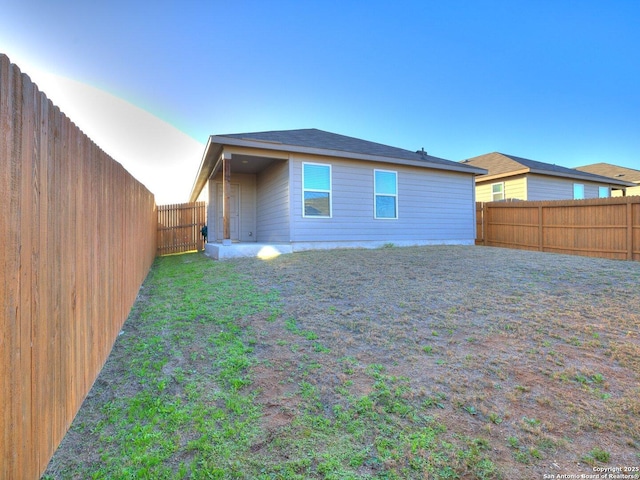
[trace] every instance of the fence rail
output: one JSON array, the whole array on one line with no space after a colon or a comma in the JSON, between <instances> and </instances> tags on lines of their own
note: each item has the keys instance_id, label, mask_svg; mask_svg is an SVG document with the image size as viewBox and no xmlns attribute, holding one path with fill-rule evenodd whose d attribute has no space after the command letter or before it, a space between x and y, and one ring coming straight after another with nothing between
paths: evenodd
<instances>
[{"instance_id":1,"label":"fence rail","mask_svg":"<svg viewBox=\"0 0 640 480\"><path fill-rule=\"evenodd\" d=\"M477 226L476 243L484 245L533 250L616 259L623 259L640 261L640 196L599 199L555 201L493 202L477 204Z\"/></svg>"},{"instance_id":2,"label":"fence rail","mask_svg":"<svg viewBox=\"0 0 640 480\"><path fill-rule=\"evenodd\" d=\"M153 195L120 165L101 150L75 125L4 55L0 55L0 266L0 472L0 478L38 479L45 469L107 358L155 256L157 217Z\"/></svg>"},{"instance_id":3,"label":"fence rail","mask_svg":"<svg viewBox=\"0 0 640 480\"><path fill-rule=\"evenodd\" d=\"M196 250L201 252L204 248L204 242L201 233L201 229L206 223L206 206L205 202L192 202L194 203L175 204L158 206L158 220L157 253L158 256Z\"/></svg>"}]
</instances>

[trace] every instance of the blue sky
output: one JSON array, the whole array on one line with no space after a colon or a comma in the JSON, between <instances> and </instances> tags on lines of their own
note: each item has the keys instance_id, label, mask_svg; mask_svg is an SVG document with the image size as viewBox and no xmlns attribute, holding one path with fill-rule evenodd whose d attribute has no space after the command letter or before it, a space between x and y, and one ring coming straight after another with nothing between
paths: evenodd
<instances>
[{"instance_id":1,"label":"blue sky","mask_svg":"<svg viewBox=\"0 0 640 480\"><path fill-rule=\"evenodd\" d=\"M283 1L213 0L88 2L84 1L0 0L0 50L29 74L36 70L51 73L129 102L204 145L208 135L312 127L414 150L424 147L430 154L456 161L494 151L572 167L602 161L640 169L640 4L637 0L433 1ZM199 159L175 159L175 168L193 178ZM86 120L69 116L80 125ZM168 167L162 175L172 175Z\"/></svg>"}]
</instances>

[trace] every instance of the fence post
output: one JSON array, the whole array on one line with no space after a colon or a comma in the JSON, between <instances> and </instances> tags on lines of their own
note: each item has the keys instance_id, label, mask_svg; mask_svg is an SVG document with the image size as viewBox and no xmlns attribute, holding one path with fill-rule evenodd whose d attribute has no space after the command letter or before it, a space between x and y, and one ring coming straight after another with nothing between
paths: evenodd
<instances>
[{"instance_id":1,"label":"fence post","mask_svg":"<svg viewBox=\"0 0 640 480\"><path fill-rule=\"evenodd\" d=\"M482 234L483 238L482 241L483 246L486 246L488 241L487 239L488 235L488 220L489 212L488 203L483 201L482 206Z\"/></svg>"},{"instance_id":2,"label":"fence post","mask_svg":"<svg viewBox=\"0 0 640 480\"><path fill-rule=\"evenodd\" d=\"M627 239L626 243L627 247L627 260L633 260L633 208L632 197L626 197L626 207Z\"/></svg>"},{"instance_id":3,"label":"fence post","mask_svg":"<svg viewBox=\"0 0 640 480\"><path fill-rule=\"evenodd\" d=\"M543 209L542 205L538 205L538 235L539 247L539 251L544 251L544 247L543 244L544 240L543 229Z\"/></svg>"}]
</instances>

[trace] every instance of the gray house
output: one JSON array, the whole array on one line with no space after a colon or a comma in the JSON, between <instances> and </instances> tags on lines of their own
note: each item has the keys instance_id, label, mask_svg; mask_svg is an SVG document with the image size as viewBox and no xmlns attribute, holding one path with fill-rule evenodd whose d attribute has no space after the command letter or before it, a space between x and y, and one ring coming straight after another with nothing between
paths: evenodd
<instances>
[{"instance_id":1,"label":"gray house","mask_svg":"<svg viewBox=\"0 0 640 480\"><path fill-rule=\"evenodd\" d=\"M208 189L208 242L205 252L215 258L255 254L260 251L283 252L322 248L375 247L390 243L398 246L440 244L475 244L475 175L485 173L484 169L427 155L424 151L415 152L314 129L303 129L210 136L191 194L191 201L196 201L206 185Z\"/></svg>"}]
</instances>

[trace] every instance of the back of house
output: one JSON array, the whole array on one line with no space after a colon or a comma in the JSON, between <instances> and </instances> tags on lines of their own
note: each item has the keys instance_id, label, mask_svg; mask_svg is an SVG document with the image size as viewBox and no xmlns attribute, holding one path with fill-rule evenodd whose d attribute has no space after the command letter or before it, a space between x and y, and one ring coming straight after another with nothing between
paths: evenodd
<instances>
[{"instance_id":1,"label":"back of house","mask_svg":"<svg viewBox=\"0 0 640 480\"><path fill-rule=\"evenodd\" d=\"M423 151L412 151L315 129L304 129L210 136L192 192L192 200L198 197L204 188L208 187L209 243L226 246L241 243L280 243L291 245L293 250L347 247L374 247L384 245L473 244L475 237L475 176L485 173L484 169L432 156Z\"/></svg>"}]
</instances>

